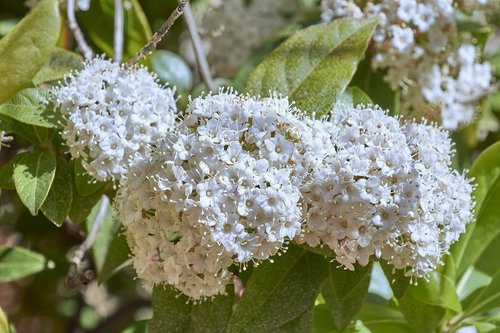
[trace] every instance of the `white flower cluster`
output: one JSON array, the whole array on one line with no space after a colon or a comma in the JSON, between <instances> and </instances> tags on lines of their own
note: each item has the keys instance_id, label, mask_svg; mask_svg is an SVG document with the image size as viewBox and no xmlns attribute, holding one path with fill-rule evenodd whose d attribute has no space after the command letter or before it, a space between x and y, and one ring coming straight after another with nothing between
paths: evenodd
<instances>
[{"instance_id":1,"label":"white flower cluster","mask_svg":"<svg viewBox=\"0 0 500 333\"><path fill-rule=\"evenodd\" d=\"M144 68L135 68L127 69L115 63L99 57L87 62L79 74L66 76L65 83L52 91L56 111L63 114L66 121L62 132L62 136L69 148L71 154L74 158L83 157L83 166L90 175L98 180L120 179L126 172L130 161L135 154L146 155L149 151L151 145L165 135L175 124L176 108L173 90L160 86L155 77Z\"/></svg>"},{"instance_id":2,"label":"white flower cluster","mask_svg":"<svg viewBox=\"0 0 500 333\"><path fill-rule=\"evenodd\" d=\"M197 21L208 61L215 73L219 76L231 78L236 74L240 67L252 52L264 42L289 24L297 21L298 5L296 0L207 0L192 7ZM190 39L186 39L181 46L181 53L192 64L196 63Z\"/></svg>"},{"instance_id":3,"label":"white flower cluster","mask_svg":"<svg viewBox=\"0 0 500 333\"><path fill-rule=\"evenodd\" d=\"M311 146L316 136L311 129L296 117L287 99L277 97L258 99L237 95L231 92L222 92L218 95L197 98L191 102L184 120L179 129L158 146L150 159L139 161L122 184L118 202L139 277L153 283L168 282L194 299L222 293L231 276L227 268L234 262L244 264L250 261L266 260L283 248L286 242L300 234L302 217L299 185L310 164L314 162L303 142L307 141Z\"/></svg>"},{"instance_id":4,"label":"white flower cluster","mask_svg":"<svg viewBox=\"0 0 500 333\"><path fill-rule=\"evenodd\" d=\"M377 108L346 108L337 112L331 121L318 121L298 116L286 99L275 96L259 99L227 92L198 98L191 102L181 125L158 143L150 156L136 159L127 176L122 179L117 203L139 277L152 284L169 283L195 300L225 293L225 287L231 280L230 265L267 260L284 248L290 239L315 247L326 244L337 254L336 259L347 268L353 269L355 262L365 266L372 257L383 258L410 276L423 277L435 268L441 257L465 230L465 226L472 218L471 183L462 175L450 169L450 157L453 151L450 140L445 132L432 125L400 122Z\"/></svg>"},{"instance_id":5,"label":"white flower cluster","mask_svg":"<svg viewBox=\"0 0 500 333\"><path fill-rule=\"evenodd\" d=\"M488 92L492 78L490 64L478 62L475 46L471 44L472 38L466 34L458 32L454 6L459 6L456 0L387 0L366 2L357 0L322 0L322 18L326 21L345 16L357 18L375 16L380 17L380 23L373 37L376 53L372 59L372 68L387 69L386 80L393 89L403 88L403 98L410 108L418 108L426 103L436 103L442 106L442 124L444 128L454 130L472 120L474 112L474 104Z\"/></svg>"},{"instance_id":6,"label":"white flower cluster","mask_svg":"<svg viewBox=\"0 0 500 333\"><path fill-rule=\"evenodd\" d=\"M422 277L434 270L441 257L465 230L465 224L471 220L473 204L471 199L472 187L466 177L450 169L451 142L445 132L431 125L412 123L401 124L378 108L359 108L340 110L333 117L331 150L322 163L314 165L311 174L302 191L305 202L306 230L301 239L313 247L323 243L335 251L337 261L350 269L354 269L353 264L367 265L372 256L384 259L399 269L405 269L408 276Z\"/></svg>"}]
</instances>

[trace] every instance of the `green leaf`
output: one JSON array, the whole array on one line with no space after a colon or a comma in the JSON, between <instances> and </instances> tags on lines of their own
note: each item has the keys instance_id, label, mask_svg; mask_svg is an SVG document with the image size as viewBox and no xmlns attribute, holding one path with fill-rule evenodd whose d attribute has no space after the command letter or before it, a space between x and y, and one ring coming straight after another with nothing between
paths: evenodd
<instances>
[{"instance_id":1,"label":"green leaf","mask_svg":"<svg viewBox=\"0 0 500 333\"><path fill-rule=\"evenodd\" d=\"M455 267L453 259L450 255L443 259L445 264L427 276L428 281L420 279L417 284L409 285L405 293L399 300L400 309L410 325L417 332L432 332L439 324L448 310L458 313L462 311L461 304L456 291L454 275L455 271Z\"/></svg>"},{"instance_id":2,"label":"green leaf","mask_svg":"<svg viewBox=\"0 0 500 333\"><path fill-rule=\"evenodd\" d=\"M359 320L342 332L347 333L371 333L371 331L364 325L362 321Z\"/></svg>"},{"instance_id":3,"label":"green leaf","mask_svg":"<svg viewBox=\"0 0 500 333\"><path fill-rule=\"evenodd\" d=\"M360 89L356 87L348 87L340 97L335 104L334 109L333 107L333 112L336 112L336 110L343 110L347 108L351 109L356 106L361 104L366 106L374 104L373 103L370 98Z\"/></svg>"},{"instance_id":4,"label":"green leaf","mask_svg":"<svg viewBox=\"0 0 500 333\"><path fill-rule=\"evenodd\" d=\"M482 289L477 295L470 303L465 310L464 317L468 317L478 313L480 313L496 308L500 307L500 269L499 269L488 286Z\"/></svg>"},{"instance_id":5,"label":"green leaf","mask_svg":"<svg viewBox=\"0 0 500 333\"><path fill-rule=\"evenodd\" d=\"M326 304L319 304L314 307L312 333L322 333L331 332L335 331L335 327L332 318L329 306Z\"/></svg>"},{"instance_id":6,"label":"green leaf","mask_svg":"<svg viewBox=\"0 0 500 333\"><path fill-rule=\"evenodd\" d=\"M200 304L194 304L184 295L170 286L156 286L153 291L152 302L153 311L154 313L149 325L149 333L161 333L165 332L174 333L201 333L226 332L227 323L231 314L234 296L231 291L225 296L220 295L204 301Z\"/></svg>"},{"instance_id":7,"label":"green leaf","mask_svg":"<svg viewBox=\"0 0 500 333\"><path fill-rule=\"evenodd\" d=\"M0 89L0 103L5 101L15 95L18 91L31 85L33 78L47 60L58 39L61 25L61 21L58 4L59 0L43 0L4 37L0 41Z\"/></svg>"},{"instance_id":8,"label":"green leaf","mask_svg":"<svg viewBox=\"0 0 500 333\"><path fill-rule=\"evenodd\" d=\"M311 330L313 317L313 308L311 307L305 311L297 317L284 325L276 329L272 329L272 333L299 333L308 332Z\"/></svg>"},{"instance_id":9,"label":"green leaf","mask_svg":"<svg viewBox=\"0 0 500 333\"><path fill-rule=\"evenodd\" d=\"M272 332L277 329L292 321L309 309L312 308L321 283L326 276L326 260L321 256L311 253L293 245L289 245L287 252L280 256L276 256L275 262L266 261L259 265L253 272L245 286L245 291L229 322L228 332L234 333L247 332Z\"/></svg>"},{"instance_id":10,"label":"green leaf","mask_svg":"<svg viewBox=\"0 0 500 333\"><path fill-rule=\"evenodd\" d=\"M297 107L309 114L315 113L319 116L329 114L336 101L340 97L351 80L370 40L377 21L372 20L338 19L331 23L311 26L296 33L278 47L266 58L260 63L250 75L246 87L246 91L254 95L269 95L270 90L288 95L295 102Z\"/></svg>"},{"instance_id":11,"label":"green leaf","mask_svg":"<svg viewBox=\"0 0 500 333\"><path fill-rule=\"evenodd\" d=\"M7 116L0 114L0 130L8 132L12 132L18 135L36 145L40 145L44 144L48 140L50 132L49 128L25 124Z\"/></svg>"},{"instance_id":12,"label":"green leaf","mask_svg":"<svg viewBox=\"0 0 500 333\"><path fill-rule=\"evenodd\" d=\"M171 51L163 50L157 50L152 57L152 67L162 81L176 87L182 91L189 91L192 87L193 81L191 69L190 69L188 64L179 56Z\"/></svg>"},{"instance_id":13,"label":"green leaf","mask_svg":"<svg viewBox=\"0 0 500 333\"><path fill-rule=\"evenodd\" d=\"M462 310L459 298L456 292L456 288L453 280L448 276L438 271L434 271L428 275L429 282L422 279L417 285L410 285L407 291L403 297L406 296L426 304L438 306L442 308L449 309L457 313Z\"/></svg>"},{"instance_id":14,"label":"green leaf","mask_svg":"<svg viewBox=\"0 0 500 333\"><path fill-rule=\"evenodd\" d=\"M89 196L99 192L105 188L106 184L105 182L98 182L93 179L87 172L82 165L81 159L77 159L74 163L74 171L76 188L78 192L81 196Z\"/></svg>"},{"instance_id":15,"label":"green leaf","mask_svg":"<svg viewBox=\"0 0 500 333\"><path fill-rule=\"evenodd\" d=\"M457 293L460 299L461 300L465 300L469 296L475 291L481 288L489 285L492 280L492 278L478 270L473 267L469 267L466 271L462 276L457 286ZM495 257L493 255L490 259ZM494 261L496 264L496 260L491 260ZM498 270L498 264L497 267Z\"/></svg>"},{"instance_id":16,"label":"green leaf","mask_svg":"<svg viewBox=\"0 0 500 333\"><path fill-rule=\"evenodd\" d=\"M32 88L28 88L23 90L0 106L0 114L4 115L26 124L50 128L57 128L59 123L62 119L58 113L54 112L48 103L49 94L48 90Z\"/></svg>"},{"instance_id":17,"label":"green leaf","mask_svg":"<svg viewBox=\"0 0 500 333\"><path fill-rule=\"evenodd\" d=\"M57 159L57 166L55 176L52 185L45 201L41 207L43 214L58 227L64 223L70 210L73 196L73 171L64 158L59 156Z\"/></svg>"},{"instance_id":18,"label":"green leaf","mask_svg":"<svg viewBox=\"0 0 500 333\"><path fill-rule=\"evenodd\" d=\"M279 32L270 40L266 42L249 56L247 60L242 64L237 74L234 79L234 85L235 89L239 91L242 90L250 74L257 65L272 51L279 45L288 37L302 28L302 25L295 23L286 27Z\"/></svg>"},{"instance_id":19,"label":"green leaf","mask_svg":"<svg viewBox=\"0 0 500 333\"><path fill-rule=\"evenodd\" d=\"M65 75L72 71L76 70L80 70L83 66L83 58L78 54L61 48L55 47L52 51L49 58L46 62L41 68L38 72L33 79L33 83L37 85L43 82L48 82L58 80L64 78Z\"/></svg>"},{"instance_id":20,"label":"green leaf","mask_svg":"<svg viewBox=\"0 0 500 333\"><path fill-rule=\"evenodd\" d=\"M98 47L109 56L113 55L114 9L114 0L97 0L91 2L89 10L84 12L79 12L77 17L83 29L94 43ZM131 57L147 43L152 35L152 32L146 17L138 1L136 0L129 0L130 6L124 7L124 46L123 55L125 60Z\"/></svg>"},{"instance_id":21,"label":"green leaf","mask_svg":"<svg viewBox=\"0 0 500 333\"><path fill-rule=\"evenodd\" d=\"M367 303L365 303L360 311L359 316L365 326L373 333L414 333L413 329L408 325L403 315L395 309L391 309L388 305L378 305Z\"/></svg>"},{"instance_id":22,"label":"green leaf","mask_svg":"<svg viewBox=\"0 0 500 333\"><path fill-rule=\"evenodd\" d=\"M458 268L457 277L461 275L466 269L477 261L488 246L500 233L500 206L497 199L500 195L500 158L500 141L485 149L474 162L471 168L468 176L475 178L475 182L477 186L474 192L474 196L476 201L475 212L476 221L468 225L466 233L462 235L460 240L452 246L451 252Z\"/></svg>"},{"instance_id":23,"label":"green leaf","mask_svg":"<svg viewBox=\"0 0 500 333\"><path fill-rule=\"evenodd\" d=\"M13 177L17 193L24 204L33 216L37 215L39 210L46 198L52 185L56 170L56 159L52 152L48 151L35 151L20 158L14 166Z\"/></svg>"},{"instance_id":24,"label":"green leaf","mask_svg":"<svg viewBox=\"0 0 500 333\"><path fill-rule=\"evenodd\" d=\"M73 191L73 196L71 208L68 214L68 216L73 223L78 224L84 222L91 212L93 208L101 198L103 194L103 189L99 191L88 196L83 196L78 193L78 191Z\"/></svg>"},{"instance_id":25,"label":"green leaf","mask_svg":"<svg viewBox=\"0 0 500 333\"><path fill-rule=\"evenodd\" d=\"M5 313L0 306L0 332L10 333L10 329L7 317Z\"/></svg>"},{"instance_id":26,"label":"green leaf","mask_svg":"<svg viewBox=\"0 0 500 333\"><path fill-rule=\"evenodd\" d=\"M141 321L135 322L134 323L128 326L128 327L121 331L121 333L148 333L149 331L148 327L149 325L149 321L145 320Z\"/></svg>"},{"instance_id":27,"label":"green leaf","mask_svg":"<svg viewBox=\"0 0 500 333\"><path fill-rule=\"evenodd\" d=\"M103 283L119 270L128 264L129 260L129 250L125 239L119 235L121 224L114 217L114 212L108 197L104 196L94 207L86 220L86 227L89 234L95 223L101 223L95 240L93 243L91 252L93 256L99 282Z\"/></svg>"},{"instance_id":28,"label":"green leaf","mask_svg":"<svg viewBox=\"0 0 500 333\"><path fill-rule=\"evenodd\" d=\"M19 279L41 271L45 268L46 260L43 256L39 254L20 247L6 247L0 245L0 282L7 282Z\"/></svg>"},{"instance_id":29,"label":"green leaf","mask_svg":"<svg viewBox=\"0 0 500 333\"><path fill-rule=\"evenodd\" d=\"M412 327L415 332L420 333L424 333L435 332L437 327L445 314L445 310L441 307L427 304L414 299L406 293L399 300L399 306L410 327Z\"/></svg>"},{"instance_id":30,"label":"green leaf","mask_svg":"<svg viewBox=\"0 0 500 333\"><path fill-rule=\"evenodd\" d=\"M347 270L342 267L338 267L338 263L334 262L328 265L329 271L329 275L322 287L321 291L324 298L330 309L334 324L337 330L341 330L349 326L359 311L368 293L368 289L370 282L370 274L372 266L371 264L365 267L358 266L357 264L354 271Z\"/></svg>"},{"instance_id":31,"label":"green leaf","mask_svg":"<svg viewBox=\"0 0 500 333\"><path fill-rule=\"evenodd\" d=\"M13 190L15 189L15 185L13 180L13 176L14 166L23 156L30 154L29 152L25 152L16 155L10 160L2 166L0 168L0 188L8 189L9 190Z\"/></svg>"}]
</instances>

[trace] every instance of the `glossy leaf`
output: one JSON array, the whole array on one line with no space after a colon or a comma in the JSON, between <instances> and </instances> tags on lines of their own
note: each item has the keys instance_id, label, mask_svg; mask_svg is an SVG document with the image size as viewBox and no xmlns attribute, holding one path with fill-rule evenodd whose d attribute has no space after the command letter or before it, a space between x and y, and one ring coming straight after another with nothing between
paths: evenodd
<instances>
[{"instance_id":1,"label":"glossy leaf","mask_svg":"<svg viewBox=\"0 0 500 333\"><path fill-rule=\"evenodd\" d=\"M61 25L61 21L58 4L59 0L43 0L4 37L0 41L0 89L0 103L5 101L15 95L18 91L31 85L32 79L40 69L49 57L58 39Z\"/></svg>"},{"instance_id":2,"label":"glossy leaf","mask_svg":"<svg viewBox=\"0 0 500 333\"><path fill-rule=\"evenodd\" d=\"M258 65L250 75L246 87L246 91L254 95L269 95L270 90L288 95L295 102L297 107L309 114L323 115L328 114L351 80L359 62L363 56L376 24L376 20L338 19L331 23L315 25L299 31L286 40Z\"/></svg>"},{"instance_id":3,"label":"glossy leaf","mask_svg":"<svg viewBox=\"0 0 500 333\"><path fill-rule=\"evenodd\" d=\"M311 307L294 319L280 327L272 330L271 333L298 333L309 332L311 329L313 317L313 308Z\"/></svg>"},{"instance_id":4,"label":"glossy leaf","mask_svg":"<svg viewBox=\"0 0 500 333\"><path fill-rule=\"evenodd\" d=\"M49 92L46 90L33 88L29 88L20 91L20 92L0 106L0 114L7 116L25 124L39 126L41 127L54 128L58 127L58 124L63 118L57 115L48 104Z\"/></svg>"},{"instance_id":5,"label":"glossy leaf","mask_svg":"<svg viewBox=\"0 0 500 333\"><path fill-rule=\"evenodd\" d=\"M341 330L347 327L355 317L362 305L368 293L368 289L370 282L370 274L372 266L371 264L365 267L357 265L354 271L350 271L338 266L338 262L333 262L328 265L328 277L322 287L321 291L323 296L331 311L331 313L336 329Z\"/></svg>"},{"instance_id":6,"label":"glossy leaf","mask_svg":"<svg viewBox=\"0 0 500 333\"><path fill-rule=\"evenodd\" d=\"M465 312L466 316L470 316L475 314L480 313L496 308L500 307L500 269L494 276L492 280L488 286L482 289L466 308Z\"/></svg>"},{"instance_id":7,"label":"glossy leaf","mask_svg":"<svg viewBox=\"0 0 500 333\"><path fill-rule=\"evenodd\" d=\"M64 158L59 156L57 159L57 166L54 180L46 199L41 207L43 214L52 222L57 226L61 226L65 221L70 210L73 196L73 171Z\"/></svg>"},{"instance_id":8,"label":"glossy leaf","mask_svg":"<svg viewBox=\"0 0 500 333\"><path fill-rule=\"evenodd\" d=\"M367 303L365 303L360 311L359 316L365 326L373 333L414 333L413 329L408 325L403 315L398 311L389 307L389 305L378 305Z\"/></svg>"},{"instance_id":9,"label":"glossy leaf","mask_svg":"<svg viewBox=\"0 0 500 333\"><path fill-rule=\"evenodd\" d=\"M309 309L312 308L321 283L326 276L326 261L322 256L316 255L298 247L290 245L286 253L280 256L276 256L273 263L267 261L258 266L253 272L245 286L245 291L229 322L228 332L236 333L245 332L272 332L292 321Z\"/></svg>"},{"instance_id":10,"label":"glossy leaf","mask_svg":"<svg viewBox=\"0 0 500 333\"><path fill-rule=\"evenodd\" d=\"M474 193L476 203L475 210L476 221L467 225L467 231L451 249L457 267L459 276L470 266L476 262L487 247L496 236L500 234L500 206L497 199L500 195L500 155L500 141L485 149L477 158L471 168L468 176L475 178L475 182L477 186Z\"/></svg>"},{"instance_id":11,"label":"glossy leaf","mask_svg":"<svg viewBox=\"0 0 500 333\"><path fill-rule=\"evenodd\" d=\"M48 151L35 151L25 155L17 161L14 166L13 177L16 190L21 200L28 209L32 215L36 215L46 198L52 185L56 170L56 159L52 152Z\"/></svg>"},{"instance_id":12,"label":"glossy leaf","mask_svg":"<svg viewBox=\"0 0 500 333\"><path fill-rule=\"evenodd\" d=\"M331 332L335 331L335 326L331 314L329 306L326 304L319 304L314 307L312 331L310 333L322 333Z\"/></svg>"},{"instance_id":13,"label":"glossy leaf","mask_svg":"<svg viewBox=\"0 0 500 333\"><path fill-rule=\"evenodd\" d=\"M171 51L163 50L158 50L153 54L151 62L153 70L157 73L160 80L167 83L172 86L174 86L182 91L189 91L192 87L193 81L191 69L190 69L188 64L179 56Z\"/></svg>"},{"instance_id":14,"label":"glossy leaf","mask_svg":"<svg viewBox=\"0 0 500 333\"><path fill-rule=\"evenodd\" d=\"M0 283L16 280L41 271L45 268L46 260L42 255L20 247L6 247L0 245Z\"/></svg>"},{"instance_id":15,"label":"glossy leaf","mask_svg":"<svg viewBox=\"0 0 500 333\"><path fill-rule=\"evenodd\" d=\"M170 286L156 286L153 291L152 301L153 313L154 313L149 325L149 333L161 333L165 332L174 333L201 333L226 332L227 323L231 314L233 302L233 295L231 291L225 296L217 296L211 299L198 304L194 304L184 295Z\"/></svg>"},{"instance_id":16,"label":"glossy leaf","mask_svg":"<svg viewBox=\"0 0 500 333\"><path fill-rule=\"evenodd\" d=\"M428 277L429 281L419 280L417 285L410 285L405 295L413 299L426 304L438 306L459 313L462 309L458 296L456 293L456 288L453 280L444 274L438 271L431 272Z\"/></svg>"},{"instance_id":17,"label":"glossy leaf","mask_svg":"<svg viewBox=\"0 0 500 333\"><path fill-rule=\"evenodd\" d=\"M80 70L83 66L83 58L76 53L61 48L56 47L52 51L48 59L38 72L33 79L33 83L37 85L43 82L48 82L57 80L62 79L66 75L72 71L76 70Z\"/></svg>"},{"instance_id":18,"label":"glossy leaf","mask_svg":"<svg viewBox=\"0 0 500 333\"><path fill-rule=\"evenodd\" d=\"M96 222L101 223L97 236L92 246L92 254L96 268L99 282L102 283L108 279L121 268L128 264L129 252L126 240L119 236L121 225L114 217L114 213L109 199L105 195L94 207L86 220L86 228L89 233Z\"/></svg>"},{"instance_id":19,"label":"glossy leaf","mask_svg":"<svg viewBox=\"0 0 500 333\"><path fill-rule=\"evenodd\" d=\"M405 293L401 299L399 299L399 307L404 315L408 323L416 333L425 333L434 332L445 314L445 310L441 307L427 304L417 300Z\"/></svg>"}]
</instances>

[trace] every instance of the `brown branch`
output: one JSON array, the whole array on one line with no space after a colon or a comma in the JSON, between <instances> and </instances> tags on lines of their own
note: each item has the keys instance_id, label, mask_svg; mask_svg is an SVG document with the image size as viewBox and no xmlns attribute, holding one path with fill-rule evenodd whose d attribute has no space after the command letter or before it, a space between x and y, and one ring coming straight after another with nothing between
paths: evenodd
<instances>
[{"instance_id":1,"label":"brown branch","mask_svg":"<svg viewBox=\"0 0 500 333\"><path fill-rule=\"evenodd\" d=\"M169 18L165 21L158 31L154 34L149 42L132 58L125 64L130 67L133 66L144 57L150 53L155 49L157 44L159 43L169 30L177 19L183 14L184 8L189 2L188 0L181 0L177 7L172 13Z\"/></svg>"}]
</instances>

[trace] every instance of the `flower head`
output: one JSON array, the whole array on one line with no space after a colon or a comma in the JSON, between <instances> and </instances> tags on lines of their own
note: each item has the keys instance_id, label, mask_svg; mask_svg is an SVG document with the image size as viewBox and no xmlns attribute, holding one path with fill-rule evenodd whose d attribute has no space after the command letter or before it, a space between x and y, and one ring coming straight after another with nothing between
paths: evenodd
<instances>
[{"instance_id":1,"label":"flower head","mask_svg":"<svg viewBox=\"0 0 500 333\"><path fill-rule=\"evenodd\" d=\"M83 157L83 165L89 174L98 180L120 179L125 173L129 162L135 154L143 155L148 153L151 145L167 133L174 125L176 108L173 90L160 86L153 75L143 68L134 68L128 69L102 58L95 58L87 63L79 73L70 75L66 78L64 83L52 91L56 111L61 112L66 121L62 134L73 158Z\"/></svg>"},{"instance_id":2,"label":"flower head","mask_svg":"<svg viewBox=\"0 0 500 333\"><path fill-rule=\"evenodd\" d=\"M306 152L303 138L310 137L309 147L313 148L314 133L295 114L287 99L274 96L263 99L250 97L222 91L217 95L211 95L192 100L180 127L159 143L149 159L141 159L131 172L136 172L123 180L118 202L134 257L138 276L153 283L167 282L195 299L225 292L223 287L230 279L228 268L233 262L240 264L268 259L285 246L286 242L300 234L302 217L299 186L313 159ZM158 253L154 262L148 261L148 253ZM170 241L171 234L178 234L180 239L175 242Z\"/></svg>"},{"instance_id":3,"label":"flower head","mask_svg":"<svg viewBox=\"0 0 500 333\"><path fill-rule=\"evenodd\" d=\"M366 266L371 256L385 259L399 269L405 269L407 275L421 277L434 270L451 245L465 230L465 225L471 220L473 203L471 197L472 187L469 180L449 167L452 151L451 142L446 132L432 125L411 122L402 124L378 108L357 107L336 112L332 120L336 127L332 142L330 154L319 164L315 164L309 177L302 190L305 203L306 229L302 240L313 246L324 243L335 251L338 261L349 269L353 269L355 262Z\"/></svg>"}]
</instances>

